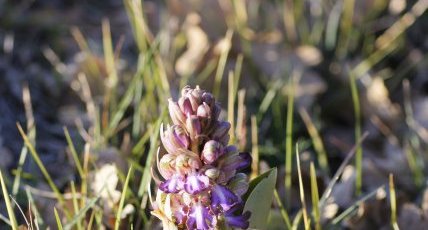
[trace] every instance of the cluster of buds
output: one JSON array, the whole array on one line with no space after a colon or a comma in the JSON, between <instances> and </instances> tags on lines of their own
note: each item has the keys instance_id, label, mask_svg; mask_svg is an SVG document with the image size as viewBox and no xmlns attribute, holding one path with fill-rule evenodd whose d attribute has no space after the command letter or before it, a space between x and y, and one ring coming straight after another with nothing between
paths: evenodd
<instances>
[{"instance_id":1,"label":"cluster of buds","mask_svg":"<svg viewBox=\"0 0 428 230\"><path fill-rule=\"evenodd\" d=\"M194 90L187 85L182 91L182 95L177 102L169 99L169 111L173 124L166 127L161 127L161 139L164 149L163 154L158 154L158 171L164 179L159 185L152 214L161 219L164 229L222 229L230 227L248 229L250 212L243 213L243 204L242 197L248 188L248 179L245 173L237 173L250 165L251 158L249 153L240 153L236 147L228 144L230 123L218 120L221 109L212 94L201 90L198 85Z\"/></svg>"}]
</instances>

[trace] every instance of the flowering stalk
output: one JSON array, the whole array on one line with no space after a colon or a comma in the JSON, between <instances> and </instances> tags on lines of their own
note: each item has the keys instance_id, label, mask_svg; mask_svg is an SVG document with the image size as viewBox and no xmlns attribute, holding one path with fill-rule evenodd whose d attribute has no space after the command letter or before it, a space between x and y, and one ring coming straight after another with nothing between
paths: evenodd
<instances>
[{"instance_id":1,"label":"flowering stalk","mask_svg":"<svg viewBox=\"0 0 428 230\"><path fill-rule=\"evenodd\" d=\"M202 90L197 85L195 89L186 86L182 91L182 95L176 102L169 98L169 111L173 124L166 127L161 126L161 137L164 153L158 163L158 170L165 180L159 184L152 214L162 220L164 229L222 229L231 227L244 229L248 228L250 212L243 213L243 201L241 197L248 189L248 177L239 171L250 165L251 158L249 153L240 153L234 145L228 145L230 123L218 120L221 109L219 105L211 94Z\"/></svg>"}]
</instances>

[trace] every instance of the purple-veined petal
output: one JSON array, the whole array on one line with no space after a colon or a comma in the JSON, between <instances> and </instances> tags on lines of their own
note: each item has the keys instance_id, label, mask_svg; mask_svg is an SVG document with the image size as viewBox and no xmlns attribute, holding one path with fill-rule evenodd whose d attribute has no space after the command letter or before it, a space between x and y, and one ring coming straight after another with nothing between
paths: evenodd
<instances>
[{"instance_id":1,"label":"purple-veined petal","mask_svg":"<svg viewBox=\"0 0 428 230\"><path fill-rule=\"evenodd\" d=\"M176 193L180 191L183 187L184 183L184 181L183 177L176 175L170 179L163 182L159 185L159 189L167 193Z\"/></svg>"},{"instance_id":2,"label":"purple-veined petal","mask_svg":"<svg viewBox=\"0 0 428 230\"><path fill-rule=\"evenodd\" d=\"M211 191L211 204L215 210L221 207L223 211L226 211L230 209L238 202L239 198L230 190L226 187L221 185L214 185Z\"/></svg>"},{"instance_id":3,"label":"purple-veined petal","mask_svg":"<svg viewBox=\"0 0 428 230\"><path fill-rule=\"evenodd\" d=\"M209 185L209 179L207 176L203 175L192 174L187 176L186 181L184 185L184 189L190 194L196 194L206 189Z\"/></svg>"},{"instance_id":4,"label":"purple-veined petal","mask_svg":"<svg viewBox=\"0 0 428 230\"><path fill-rule=\"evenodd\" d=\"M186 225L188 229L192 229L205 230L211 229L211 225L213 224L214 218L209 212L209 210L206 206L205 208L201 203L197 203L192 206Z\"/></svg>"}]
</instances>

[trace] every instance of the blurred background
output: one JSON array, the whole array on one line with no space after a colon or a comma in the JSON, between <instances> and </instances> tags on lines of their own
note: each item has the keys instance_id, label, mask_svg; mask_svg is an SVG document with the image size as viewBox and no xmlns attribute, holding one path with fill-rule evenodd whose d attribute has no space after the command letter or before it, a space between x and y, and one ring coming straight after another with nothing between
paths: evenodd
<instances>
[{"instance_id":1,"label":"blurred background","mask_svg":"<svg viewBox=\"0 0 428 230\"><path fill-rule=\"evenodd\" d=\"M165 111L168 97L177 98L183 85L197 85L215 95L223 107L222 117L232 123L232 140L243 151L252 151L254 163L248 173L254 177L272 167L278 167L277 196L273 204L268 229L284 229L284 210L292 220L301 213L295 151L299 152L308 208L312 210L310 162L314 162L320 198L354 145L368 133L352 159L339 170L341 174L322 210L320 220L322 226L341 229L389 229L393 221L404 229L425 229L428 217L427 169L428 157L428 27L427 0L167 0L160 1L114 0L28 0L22 1L0 0L0 168L12 196L24 211L16 213L19 224L37 221L40 226L55 226L54 206L64 222L71 223L74 216L80 216L71 227L100 226L110 230L120 202L111 196L94 200L99 173L113 169L108 188L120 194L126 191L122 229L155 228L156 222L151 221L149 200L145 185L151 181L149 169L159 142L157 138L160 122L169 122ZM1 202L0 229L8 229L5 204ZM129 184L124 184L130 164L137 165ZM391 190L397 207L391 210ZM70 198L75 192L81 196L78 200ZM17 123L25 130L20 134Z\"/></svg>"}]
</instances>

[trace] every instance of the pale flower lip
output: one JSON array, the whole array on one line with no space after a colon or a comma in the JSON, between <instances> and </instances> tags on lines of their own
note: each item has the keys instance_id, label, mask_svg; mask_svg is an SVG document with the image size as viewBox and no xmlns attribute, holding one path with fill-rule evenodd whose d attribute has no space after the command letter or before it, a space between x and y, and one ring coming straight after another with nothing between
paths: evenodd
<instances>
[{"instance_id":1,"label":"pale flower lip","mask_svg":"<svg viewBox=\"0 0 428 230\"><path fill-rule=\"evenodd\" d=\"M161 154L161 158L158 163L158 170L165 180L159 183L156 200L153 204L154 209L151 213L162 221L164 229L218 229L225 226L246 229L249 225L248 220L250 216L249 212L242 213L243 207L242 195L248 190L248 177L239 171L249 166L251 162L251 157L249 153L240 153L236 147L228 144L230 138L229 131L231 126L229 122L218 120L221 109L212 94L203 90L197 85L194 89L187 85L181 92L181 96L176 102L171 99L167 100L169 112L173 125L167 125L165 130L162 123L160 130L160 136L165 152Z\"/></svg>"}]
</instances>

